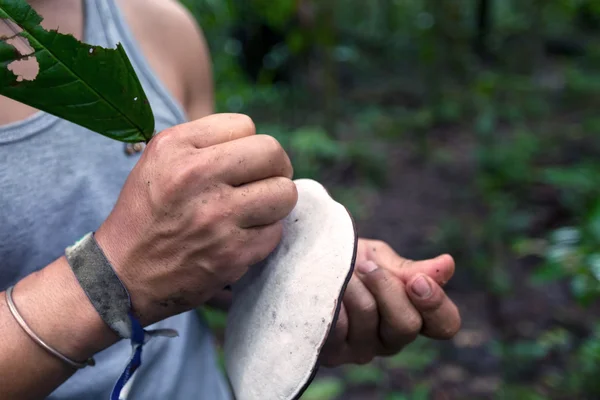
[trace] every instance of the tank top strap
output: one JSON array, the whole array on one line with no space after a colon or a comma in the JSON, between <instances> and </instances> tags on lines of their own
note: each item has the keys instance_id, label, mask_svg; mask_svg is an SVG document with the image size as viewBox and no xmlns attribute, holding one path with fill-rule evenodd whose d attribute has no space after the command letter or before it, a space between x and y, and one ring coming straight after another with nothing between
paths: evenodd
<instances>
[{"instance_id":1,"label":"tank top strap","mask_svg":"<svg viewBox=\"0 0 600 400\"><path fill-rule=\"evenodd\" d=\"M145 90L153 90L157 96L148 96L160 100L162 104L152 104L152 107L165 108L174 115L178 123L182 123L187 120L185 112L180 104L166 87L157 77L140 48L139 44L130 29L120 9L115 0L84 0L86 28L85 35L87 42L102 46L114 48L117 43L121 43L139 77Z\"/></svg>"}]
</instances>

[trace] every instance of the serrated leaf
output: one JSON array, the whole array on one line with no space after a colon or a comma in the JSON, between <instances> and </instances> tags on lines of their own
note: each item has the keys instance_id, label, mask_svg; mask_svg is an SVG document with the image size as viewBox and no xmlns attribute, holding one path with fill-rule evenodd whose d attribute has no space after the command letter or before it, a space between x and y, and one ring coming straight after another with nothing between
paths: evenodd
<instances>
[{"instance_id":1,"label":"serrated leaf","mask_svg":"<svg viewBox=\"0 0 600 400\"><path fill-rule=\"evenodd\" d=\"M127 142L149 141L154 132L154 117L148 100L133 68L120 43L114 50L82 43L72 36L45 29L40 25L42 18L23 0L0 0L0 26L11 27L14 35L0 37L0 94L40 110L54 115L116 140ZM9 67L14 61L36 59L40 70L32 81L15 74ZM23 53L23 47L31 49L31 53ZM19 46L13 45L18 41Z\"/></svg>"}]
</instances>

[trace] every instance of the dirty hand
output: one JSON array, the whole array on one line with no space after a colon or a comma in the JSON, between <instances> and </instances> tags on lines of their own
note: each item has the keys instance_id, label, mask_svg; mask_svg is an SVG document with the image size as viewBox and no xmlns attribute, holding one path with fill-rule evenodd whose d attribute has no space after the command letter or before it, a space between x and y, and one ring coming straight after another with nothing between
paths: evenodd
<instances>
[{"instance_id":1,"label":"dirty hand","mask_svg":"<svg viewBox=\"0 0 600 400\"><path fill-rule=\"evenodd\" d=\"M291 212L297 201L296 185L291 180L293 172L289 158L277 141L269 136L255 134L255 127L249 117L232 114L218 114L165 130L152 139L128 178L113 211L96 233L96 239L130 293L133 307L144 326L198 306L224 287L240 278L250 266L264 259L279 243L282 233L281 220Z\"/></svg>"},{"instance_id":2,"label":"dirty hand","mask_svg":"<svg viewBox=\"0 0 600 400\"><path fill-rule=\"evenodd\" d=\"M451 278L454 272L454 262L451 256L445 255L429 260L413 261L402 258L386 242L364 239L359 239L355 271L347 287L337 322L322 352L321 364L331 367L347 363L366 364L377 356L389 356L397 353L414 340L420 334L433 339L450 339L460 330L461 320L457 307L446 295L441 287Z\"/></svg>"}]
</instances>

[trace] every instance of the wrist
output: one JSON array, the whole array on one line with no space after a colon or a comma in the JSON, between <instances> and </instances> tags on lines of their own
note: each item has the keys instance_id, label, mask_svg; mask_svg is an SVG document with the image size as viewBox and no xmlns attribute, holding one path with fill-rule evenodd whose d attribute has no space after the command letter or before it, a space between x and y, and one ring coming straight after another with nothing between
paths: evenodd
<instances>
[{"instance_id":1,"label":"wrist","mask_svg":"<svg viewBox=\"0 0 600 400\"><path fill-rule=\"evenodd\" d=\"M76 361L83 361L118 341L118 337L104 322L96 311L77 281L64 257L63 256L45 268L24 278L15 287L13 296L20 313L31 329L48 344L64 355Z\"/></svg>"},{"instance_id":2,"label":"wrist","mask_svg":"<svg viewBox=\"0 0 600 400\"><path fill-rule=\"evenodd\" d=\"M114 225L107 220L94 234L95 241L110 264L129 295L133 314L139 319L143 327L155 322L157 320L149 317L146 311L152 308L146 301L142 300L148 297L143 295L147 289L142 285L136 285L136 281L139 282L139 276L136 280L130 271L135 263L136 257L131 255L129 249L134 248L134 244L128 241L129 236L121 234L116 230ZM126 264L129 268L123 268ZM114 240L115 237L122 239Z\"/></svg>"}]
</instances>

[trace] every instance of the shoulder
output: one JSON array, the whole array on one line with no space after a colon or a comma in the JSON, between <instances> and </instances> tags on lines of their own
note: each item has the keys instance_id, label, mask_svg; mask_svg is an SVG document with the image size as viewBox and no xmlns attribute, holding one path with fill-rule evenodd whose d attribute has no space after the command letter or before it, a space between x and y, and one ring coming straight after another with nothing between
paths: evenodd
<instances>
[{"instance_id":1,"label":"shoulder","mask_svg":"<svg viewBox=\"0 0 600 400\"><path fill-rule=\"evenodd\" d=\"M129 22L139 29L142 29L146 34L151 35L157 42L174 45L170 40L177 39L192 40L197 41L200 34L200 30L191 14L188 11L179 1L173 0L118 0L119 5L124 11Z\"/></svg>"},{"instance_id":2,"label":"shoulder","mask_svg":"<svg viewBox=\"0 0 600 400\"><path fill-rule=\"evenodd\" d=\"M180 98L188 112L189 118L194 119L212 113L213 89L211 62L210 53L203 32L192 15L178 0L120 0L119 4L125 15L145 54L155 60L156 69L169 69L162 72L170 74L170 79L175 80L180 92Z\"/></svg>"}]
</instances>

